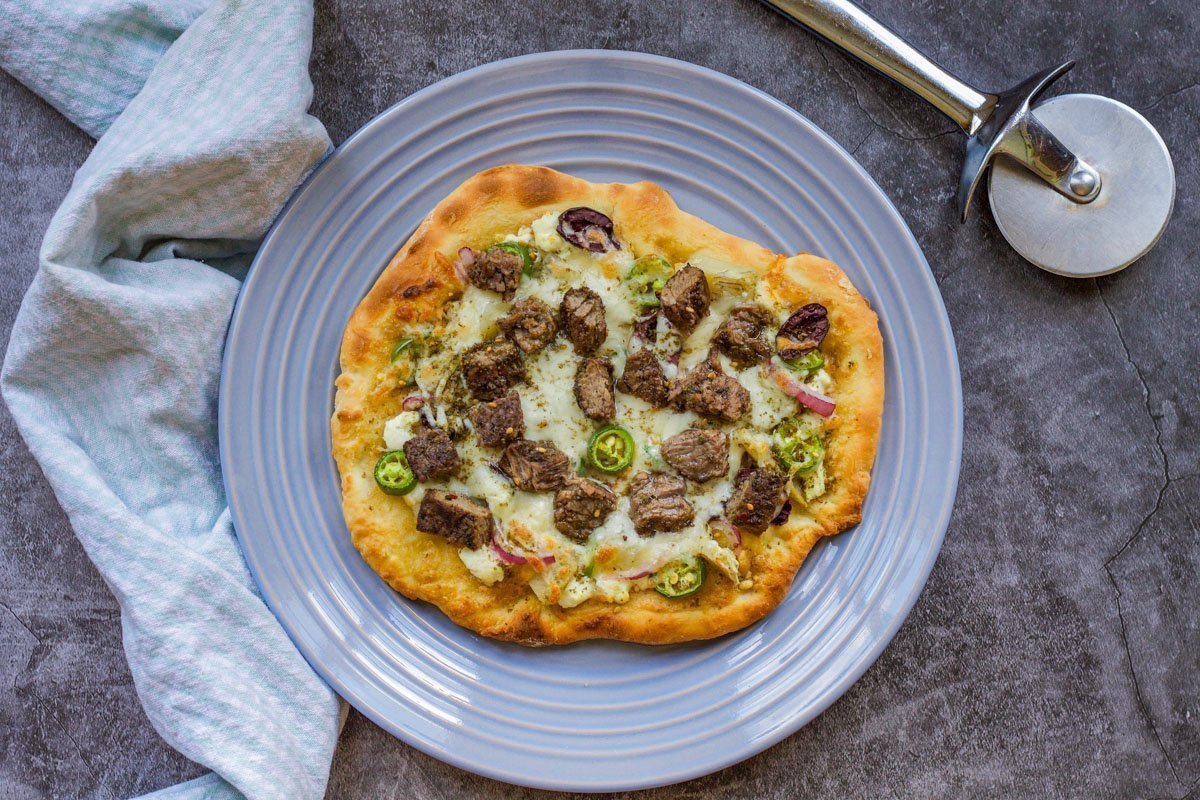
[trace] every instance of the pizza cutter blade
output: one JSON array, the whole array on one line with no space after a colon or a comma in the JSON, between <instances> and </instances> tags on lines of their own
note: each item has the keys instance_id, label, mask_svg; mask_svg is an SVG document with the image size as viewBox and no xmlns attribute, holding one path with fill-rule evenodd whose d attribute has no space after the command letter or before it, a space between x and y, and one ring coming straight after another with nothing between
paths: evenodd
<instances>
[{"instance_id":1,"label":"pizza cutter blade","mask_svg":"<svg viewBox=\"0 0 1200 800\"><path fill-rule=\"evenodd\" d=\"M977 189L990 167L989 200L996 225L1015 250L1038 267L1068 277L1094 277L1122 270L1150 250L1164 231L1174 206L1175 180L1171 156L1157 131L1136 110L1109 98L1087 94L1062 95L1032 106L1049 85L1073 66L1071 62L1037 74L1005 92L981 92L948 73L848 0L763 0L789 18L805 26L922 97L959 124L968 137L957 202L964 222Z\"/></svg>"}]
</instances>

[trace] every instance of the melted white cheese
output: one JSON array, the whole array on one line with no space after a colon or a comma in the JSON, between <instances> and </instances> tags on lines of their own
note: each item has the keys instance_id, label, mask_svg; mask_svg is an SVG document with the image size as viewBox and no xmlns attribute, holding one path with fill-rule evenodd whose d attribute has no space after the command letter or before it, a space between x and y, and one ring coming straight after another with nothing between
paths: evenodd
<instances>
[{"instance_id":1,"label":"melted white cheese","mask_svg":"<svg viewBox=\"0 0 1200 800\"><path fill-rule=\"evenodd\" d=\"M654 408L638 398L618 392L616 420L633 434L637 451L631 468L607 482L620 495L617 507L583 546L563 536L553 526L553 493L522 493L490 466L500 453L482 449L471 436L457 444L464 463L458 477L440 483L447 488L485 499L493 512L504 548L523 556L555 557L553 564L530 582L531 589L545 602L570 608L594 596L610 602L625 602L633 591L653 586L652 572L673 560L701 556L734 580L739 579L736 554L711 537L708 521L723 514L743 452L762 462L772 457L770 431L785 418L801 417L819 433L824 423L785 394L761 366L737 373L752 398L750 412L739 425L722 426L733 435L728 475L699 486L689 482L687 496L695 511L693 523L683 530L639 537L629 517L628 483L638 471L669 471L659 449L664 440L689 428L708 425L693 413ZM539 274L523 279L514 299L536 296L556 311L566 289L585 284L603 298L609 334L599 353L611 358L618 378L623 368L636 309L622 280L635 259L626 249L596 255L570 245L556 232L557 213L548 213L505 239L534 245L542 254ZM574 400L573 385L579 359L572 346L561 338L527 360L528 382L518 387L528 438L550 440L576 464L586 456L587 441L600 425L586 418ZM416 380L426 395L439 394L459 352L496 334L496 321L512 307L499 294L468 286L448 317L443 349L422 361ZM755 297L781 315L786 311L768 298L752 271L698 254L690 262L706 271L714 296L709 314L684 341L680 367L686 369L706 357L713 333L734 305ZM460 557L474 575L489 586L504 577L504 566L489 544L474 551L462 549ZM404 412L384 424L383 437L388 450L399 449L417 427L419 412ZM656 351L672 378L677 371L664 359L681 346L680 336L661 319ZM810 501L825 490L824 463L796 483ZM827 394L833 389L829 374L822 369L805 380L812 389ZM420 485L403 499L417 509L426 487ZM435 418L444 424L445 409L436 409Z\"/></svg>"},{"instance_id":2,"label":"melted white cheese","mask_svg":"<svg viewBox=\"0 0 1200 800\"><path fill-rule=\"evenodd\" d=\"M419 421L419 411L405 411L385 423L383 435L386 449L390 451L399 450L411 436Z\"/></svg>"},{"instance_id":3,"label":"melted white cheese","mask_svg":"<svg viewBox=\"0 0 1200 800\"><path fill-rule=\"evenodd\" d=\"M490 546L485 546L476 550L472 550L464 548L459 551L459 557L474 576L487 585L492 585L504 578L503 564Z\"/></svg>"}]
</instances>

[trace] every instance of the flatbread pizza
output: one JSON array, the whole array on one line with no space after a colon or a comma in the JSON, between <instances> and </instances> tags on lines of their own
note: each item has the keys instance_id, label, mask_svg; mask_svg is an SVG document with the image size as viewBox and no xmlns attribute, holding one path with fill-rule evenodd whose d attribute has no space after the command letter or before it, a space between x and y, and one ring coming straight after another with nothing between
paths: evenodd
<instances>
[{"instance_id":1,"label":"flatbread pizza","mask_svg":"<svg viewBox=\"0 0 1200 800\"><path fill-rule=\"evenodd\" d=\"M435 604L455 622L481 634L536 646L600 637L655 644L707 638L745 627L781 603L801 563L816 542L859 522L880 430L884 385L883 348L876 316L837 265L809 254L787 257L723 232L678 208L666 191L651 183L591 183L544 167L508 165L473 175L440 203L401 248L353 313L344 332L332 427L345 519L355 546L375 572L406 597Z\"/></svg>"}]
</instances>

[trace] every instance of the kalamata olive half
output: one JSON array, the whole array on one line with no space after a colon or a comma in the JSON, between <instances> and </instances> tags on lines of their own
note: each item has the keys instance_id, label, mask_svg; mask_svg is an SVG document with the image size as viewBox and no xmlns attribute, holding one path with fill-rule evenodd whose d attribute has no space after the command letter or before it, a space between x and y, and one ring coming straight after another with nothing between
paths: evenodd
<instances>
[{"instance_id":1,"label":"kalamata olive half","mask_svg":"<svg viewBox=\"0 0 1200 800\"><path fill-rule=\"evenodd\" d=\"M594 253L601 253L620 248L619 243L615 240L613 223L611 219L603 213L587 207L573 207L560 214L557 229L558 233L571 244Z\"/></svg>"},{"instance_id":2,"label":"kalamata olive half","mask_svg":"<svg viewBox=\"0 0 1200 800\"><path fill-rule=\"evenodd\" d=\"M793 313L780 328L776 337L776 349L780 357L786 361L798 358L820 346L829 331L829 322L826 308L817 302L803 306Z\"/></svg>"}]
</instances>

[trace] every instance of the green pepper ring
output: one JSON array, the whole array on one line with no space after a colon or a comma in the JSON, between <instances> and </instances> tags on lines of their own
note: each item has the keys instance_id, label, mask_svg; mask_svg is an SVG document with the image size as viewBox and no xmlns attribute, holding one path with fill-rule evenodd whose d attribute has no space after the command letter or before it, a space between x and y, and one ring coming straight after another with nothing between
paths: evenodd
<instances>
[{"instance_id":1,"label":"green pepper ring","mask_svg":"<svg viewBox=\"0 0 1200 800\"><path fill-rule=\"evenodd\" d=\"M705 561L698 558L692 561L682 562L673 562L665 567L656 574L655 590L664 596L673 599L686 597L696 593L701 589L706 578L707 570ZM675 588L681 581L674 585L669 582L669 575L678 575L681 579L685 576L696 575L695 583L680 590Z\"/></svg>"},{"instance_id":2,"label":"green pepper ring","mask_svg":"<svg viewBox=\"0 0 1200 800\"><path fill-rule=\"evenodd\" d=\"M403 450L393 450L383 454L376 464L374 471L375 480L381 491L390 495L401 495L406 494L416 486L417 481L414 473L408 463L407 458Z\"/></svg>"},{"instance_id":3,"label":"green pepper ring","mask_svg":"<svg viewBox=\"0 0 1200 800\"><path fill-rule=\"evenodd\" d=\"M804 371L810 373L817 371L824 365L825 361L823 353L819 349L815 349L795 359L784 361L785 365L794 371Z\"/></svg>"},{"instance_id":4,"label":"green pepper ring","mask_svg":"<svg viewBox=\"0 0 1200 800\"><path fill-rule=\"evenodd\" d=\"M789 471L808 472L816 468L824 451L824 447L819 437L798 438L800 428L794 419L787 419L780 423L772 433L772 449L783 467ZM797 450L802 455L802 459L797 459Z\"/></svg>"},{"instance_id":5,"label":"green pepper ring","mask_svg":"<svg viewBox=\"0 0 1200 800\"><path fill-rule=\"evenodd\" d=\"M587 460L590 466L605 473L614 474L623 470L631 464L635 453L635 445L632 435L624 428L616 424L605 426L597 430L589 440L587 448Z\"/></svg>"},{"instance_id":6,"label":"green pepper ring","mask_svg":"<svg viewBox=\"0 0 1200 800\"><path fill-rule=\"evenodd\" d=\"M658 307L660 303L658 295L673 271L671 264L665 259L657 255L647 255L637 259L625 279L634 291L635 301L644 309Z\"/></svg>"},{"instance_id":7,"label":"green pepper ring","mask_svg":"<svg viewBox=\"0 0 1200 800\"><path fill-rule=\"evenodd\" d=\"M534 260L527 246L520 242L506 241L491 246L488 250L499 249L520 256L523 262L522 267L522 272L526 277L534 275Z\"/></svg>"}]
</instances>

